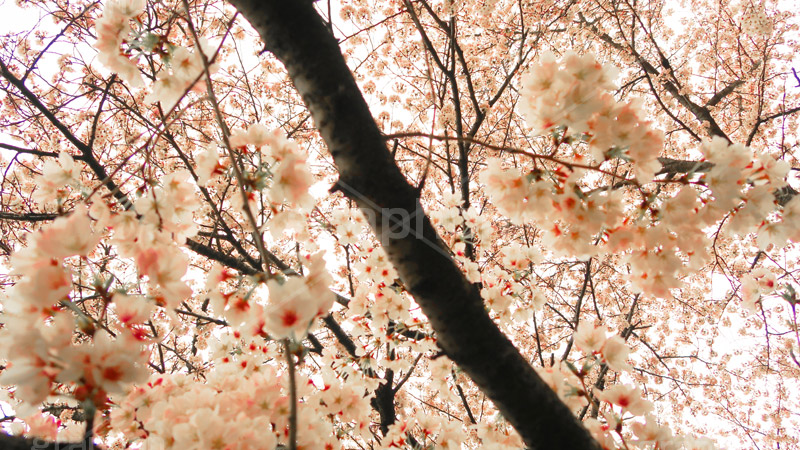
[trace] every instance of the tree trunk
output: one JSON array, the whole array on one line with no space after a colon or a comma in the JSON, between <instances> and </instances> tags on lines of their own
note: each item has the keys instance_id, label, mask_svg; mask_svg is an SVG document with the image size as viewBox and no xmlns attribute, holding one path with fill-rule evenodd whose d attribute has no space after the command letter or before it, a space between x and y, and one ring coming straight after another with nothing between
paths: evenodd
<instances>
[{"instance_id":1,"label":"tree trunk","mask_svg":"<svg viewBox=\"0 0 800 450\"><path fill-rule=\"evenodd\" d=\"M308 108L337 165L340 177L334 188L355 201L368 218L377 236L406 286L429 319L437 335L437 343L447 356L459 365L498 407L506 419L515 427L529 447L540 449L600 449L599 445L566 406L535 372L531 366L488 316L477 287L469 283L455 263L421 208L417 190L408 183L396 165L333 36L308 0L230 0L259 33L267 49L282 61Z\"/></svg>"}]
</instances>

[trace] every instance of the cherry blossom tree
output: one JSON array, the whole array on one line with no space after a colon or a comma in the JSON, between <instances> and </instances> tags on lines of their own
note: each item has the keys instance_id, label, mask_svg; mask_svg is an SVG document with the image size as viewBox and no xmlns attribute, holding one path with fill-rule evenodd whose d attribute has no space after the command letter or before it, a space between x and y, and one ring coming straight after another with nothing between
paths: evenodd
<instances>
[{"instance_id":1,"label":"cherry blossom tree","mask_svg":"<svg viewBox=\"0 0 800 450\"><path fill-rule=\"evenodd\" d=\"M799 78L792 64L797 47L797 13L781 2L726 1L705 5L619 0L518 0L270 1L110 0L103 2L19 1L42 18L33 29L3 35L0 221L4 275L2 295L2 444L14 448L86 448L96 445L118 448L464 448L709 449L741 444L748 448L798 448L800 344L796 313L800 201L797 197Z\"/></svg>"}]
</instances>

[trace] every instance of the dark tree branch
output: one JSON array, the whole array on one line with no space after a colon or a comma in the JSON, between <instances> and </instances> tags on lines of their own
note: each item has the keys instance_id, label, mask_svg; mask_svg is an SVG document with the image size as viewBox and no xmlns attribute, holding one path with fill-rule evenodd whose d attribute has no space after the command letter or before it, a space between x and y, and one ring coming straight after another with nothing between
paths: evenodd
<instances>
[{"instance_id":1,"label":"dark tree branch","mask_svg":"<svg viewBox=\"0 0 800 450\"><path fill-rule=\"evenodd\" d=\"M93 148L94 142L96 138L97 133L97 129L101 115L103 110L103 106L108 97L110 90L112 86L116 81L116 74L113 74L107 83L101 98L92 122L90 134L89 141L87 145L88 148Z\"/></svg>"},{"instance_id":2,"label":"dark tree branch","mask_svg":"<svg viewBox=\"0 0 800 450\"><path fill-rule=\"evenodd\" d=\"M386 369L383 383L375 390L375 396L371 401L371 405L375 410L379 412L380 418L380 425L381 433L385 436L389 432L389 427L396 422L395 401L395 392L392 388L394 376L394 372L390 369Z\"/></svg>"},{"instance_id":3,"label":"dark tree branch","mask_svg":"<svg viewBox=\"0 0 800 450\"><path fill-rule=\"evenodd\" d=\"M658 159L662 166L662 168L655 175L667 174L690 173L707 172L713 165L712 163L704 161L678 160L666 157L659 157Z\"/></svg>"},{"instance_id":4,"label":"dark tree branch","mask_svg":"<svg viewBox=\"0 0 800 450\"><path fill-rule=\"evenodd\" d=\"M393 389L394 393L397 393L408 380L413 373L418 363L422 357L423 353L418 354L413 363L401 380L395 385Z\"/></svg>"},{"instance_id":5,"label":"dark tree branch","mask_svg":"<svg viewBox=\"0 0 800 450\"><path fill-rule=\"evenodd\" d=\"M658 159L662 166L661 170L655 174L660 175L666 174L670 177L680 173L688 174L693 173L707 172L715 165L707 161L699 161L681 160L665 157L659 157ZM791 186L787 185L772 192L777 203L781 206L785 206L792 198L799 193Z\"/></svg>"},{"instance_id":6,"label":"dark tree branch","mask_svg":"<svg viewBox=\"0 0 800 450\"><path fill-rule=\"evenodd\" d=\"M18 221L25 222L37 222L53 220L59 216L57 214L47 213L20 213L4 212L0 212L0 220Z\"/></svg>"},{"instance_id":7,"label":"dark tree branch","mask_svg":"<svg viewBox=\"0 0 800 450\"><path fill-rule=\"evenodd\" d=\"M750 145L752 141L757 133L761 125L765 123L774 119L786 116L800 112L800 107L795 107L784 111L772 114L763 118L759 118L753 127L748 136L746 143L746 145Z\"/></svg>"},{"instance_id":8,"label":"dark tree branch","mask_svg":"<svg viewBox=\"0 0 800 450\"><path fill-rule=\"evenodd\" d=\"M463 390L461 386L456 382L455 384L460 398L465 409L469 419L472 424L478 424L472 412Z\"/></svg>"},{"instance_id":9,"label":"dark tree branch","mask_svg":"<svg viewBox=\"0 0 800 450\"><path fill-rule=\"evenodd\" d=\"M461 208L466 211L470 206L470 191L469 186L470 182L469 159L469 143L464 141L464 127L459 85L455 70L456 56L458 49L456 30L456 20L453 16L448 23L442 21L433 11L427 3L423 1L423 5L441 28L449 35L448 52L450 67L446 67L439 57L413 7L410 0L405 0L407 10L423 40L424 45L436 63L447 79L452 94L451 98L454 108L455 115L454 119L455 131L459 139L457 143L459 156L457 162L459 169L459 181L460 193L463 201ZM475 256L472 230L464 223L463 233L466 257L473 261ZM470 93L474 96L471 86L471 81L468 68L463 66ZM475 112L480 121L481 112L476 100ZM476 131L480 123L476 124Z\"/></svg>"},{"instance_id":10,"label":"dark tree branch","mask_svg":"<svg viewBox=\"0 0 800 450\"><path fill-rule=\"evenodd\" d=\"M721 90L714 95L705 105L705 107L714 106L731 93L737 88L746 82L742 80L738 80L731 83Z\"/></svg>"},{"instance_id":11,"label":"dark tree branch","mask_svg":"<svg viewBox=\"0 0 800 450\"><path fill-rule=\"evenodd\" d=\"M775 113L765 117L759 119L759 123L764 123L773 119L778 118L800 112L800 106L796 107L777 113Z\"/></svg>"},{"instance_id":12,"label":"dark tree branch","mask_svg":"<svg viewBox=\"0 0 800 450\"><path fill-rule=\"evenodd\" d=\"M10 144L0 143L0 148L14 151L18 153L33 154L31 155L50 157L59 157L58 153L52 152L48 152L20 147Z\"/></svg>"},{"instance_id":13,"label":"dark tree branch","mask_svg":"<svg viewBox=\"0 0 800 450\"><path fill-rule=\"evenodd\" d=\"M193 251L203 256L205 256L224 265L237 270L246 275L255 275L259 272L244 261L218 251L206 245L191 239L186 239L186 246Z\"/></svg>"},{"instance_id":14,"label":"dark tree branch","mask_svg":"<svg viewBox=\"0 0 800 450\"><path fill-rule=\"evenodd\" d=\"M445 249L428 218L423 214L415 188L410 186L394 162L335 40L310 1L278 1L235 0L231 1L258 31L267 49L282 61L308 108L337 165L340 177L335 187L356 202L370 220L372 226L405 285L426 314L437 333L437 342L444 352L464 370L497 406L504 416L518 431L528 446L538 448L599 449L599 445L487 315L477 286L469 283ZM399 227L391 220L401 212L415 219L415 229Z\"/></svg>"},{"instance_id":15,"label":"dark tree branch","mask_svg":"<svg viewBox=\"0 0 800 450\"><path fill-rule=\"evenodd\" d=\"M567 322L572 327L573 333L569 340L561 358L561 361L566 361L569 354L574 343L574 333L577 329L580 321L580 316L583 299L587 291L587 287L589 286L591 278L591 258L585 262L584 279L580 292L576 301L575 311L571 322Z\"/></svg>"},{"instance_id":16,"label":"dark tree branch","mask_svg":"<svg viewBox=\"0 0 800 450\"><path fill-rule=\"evenodd\" d=\"M109 190L114 196L126 209L131 207L132 205L126 194L123 193L107 173L105 168L95 157L92 150L92 147L82 141L48 108L39 100L38 96L25 85L23 80L16 77L8 68L2 60L0 60L0 75L4 78L22 94L34 108L38 111L70 141L80 152L81 156L76 158L85 162L90 168L96 176Z\"/></svg>"},{"instance_id":17,"label":"dark tree branch","mask_svg":"<svg viewBox=\"0 0 800 450\"><path fill-rule=\"evenodd\" d=\"M798 195L798 191L793 188L789 185L783 187L774 191L773 195L779 205L784 206L793 198Z\"/></svg>"}]
</instances>

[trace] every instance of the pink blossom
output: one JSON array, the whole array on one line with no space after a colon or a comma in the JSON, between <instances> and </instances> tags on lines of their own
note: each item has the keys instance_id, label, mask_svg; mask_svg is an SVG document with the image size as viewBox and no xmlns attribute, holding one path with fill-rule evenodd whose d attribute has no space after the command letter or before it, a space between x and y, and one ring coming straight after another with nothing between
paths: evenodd
<instances>
[{"instance_id":1,"label":"pink blossom","mask_svg":"<svg viewBox=\"0 0 800 450\"><path fill-rule=\"evenodd\" d=\"M102 237L92 231L87 209L84 205L79 205L68 217L60 217L50 224L42 229L41 233L35 235L35 244L43 254L59 259L75 255L86 256L96 247Z\"/></svg>"},{"instance_id":2,"label":"pink blossom","mask_svg":"<svg viewBox=\"0 0 800 450\"><path fill-rule=\"evenodd\" d=\"M581 321L578 325L573 338L576 346L580 349L588 354L592 354L600 351L606 341L606 334L607 330L605 326L595 326L593 323L585 321Z\"/></svg>"},{"instance_id":3,"label":"pink blossom","mask_svg":"<svg viewBox=\"0 0 800 450\"><path fill-rule=\"evenodd\" d=\"M617 384L594 394L601 401L607 402L622 407L623 411L627 411L636 416L641 416L653 409L653 404L642 397L641 389L637 387L635 388L621 384Z\"/></svg>"},{"instance_id":4,"label":"pink blossom","mask_svg":"<svg viewBox=\"0 0 800 450\"><path fill-rule=\"evenodd\" d=\"M626 370L630 370L631 366L627 363L627 359L630 349L626 344L622 337L615 335L607 339L600 350L604 360L608 365L609 368L619 371Z\"/></svg>"},{"instance_id":5,"label":"pink blossom","mask_svg":"<svg viewBox=\"0 0 800 450\"><path fill-rule=\"evenodd\" d=\"M113 71L119 74L121 78L135 87L143 86L142 77L135 63L121 51L121 47L131 30L129 20L141 14L144 8L144 0L109 0L105 5L102 15L95 24L97 39L95 47L99 52L99 61Z\"/></svg>"}]
</instances>

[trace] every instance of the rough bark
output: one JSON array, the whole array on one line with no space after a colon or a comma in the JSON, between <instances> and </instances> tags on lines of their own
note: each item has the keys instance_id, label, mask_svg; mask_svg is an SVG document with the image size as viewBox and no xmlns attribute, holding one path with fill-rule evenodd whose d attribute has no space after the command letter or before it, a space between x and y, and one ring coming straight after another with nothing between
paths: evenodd
<instances>
[{"instance_id":1,"label":"rough bark","mask_svg":"<svg viewBox=\"0 0 800 450\"><path fill-rule=\"evenodd\" d=\"M231 0L262 36L266 48L282 61L308 108L339 169L340 178L334 188L354 200L370 220L374 230L406 286L425 312L437 334L438 344L448 357L455 361L489 397L531 448L600 449L597 443L487 315L478 288L468 282L449 255L420 206L417 190L408 184L393 160L333 36L308 0L284 1Z\"/></svg>"}]
</instances>

